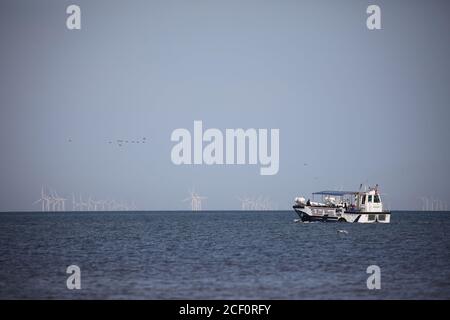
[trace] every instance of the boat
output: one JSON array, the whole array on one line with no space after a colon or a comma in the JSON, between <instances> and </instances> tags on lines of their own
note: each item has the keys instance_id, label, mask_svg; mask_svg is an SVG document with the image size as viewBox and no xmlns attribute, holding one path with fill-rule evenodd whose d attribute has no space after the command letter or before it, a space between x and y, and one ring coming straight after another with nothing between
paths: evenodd
<instances>
[{"instance_id":1,"label":"boat","mask_svg":"<svg viewBox=\"0 0 450 320\"><path fill-rule=\"evenodd\" d=\"M312 194L312 200L307 200L303 197L299 197L295 198L295 203L293 208L300 218L301 222L311 222L315 221L328 222L372 223L390 223L391 212L383 209L383 204L381 200L381 195L378 190L378 185L372 188L368 188L364 191L319 191ZM316 202L314 198L321 195L321 202Z\"/></svg>"}]
</instances>

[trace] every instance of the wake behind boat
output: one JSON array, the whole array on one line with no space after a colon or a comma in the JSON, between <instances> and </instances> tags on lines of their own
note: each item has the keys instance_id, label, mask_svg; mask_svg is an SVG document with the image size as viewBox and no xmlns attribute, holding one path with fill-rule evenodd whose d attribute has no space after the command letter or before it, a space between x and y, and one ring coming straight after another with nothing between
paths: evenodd
<instances>
[{"instance_id":1,"label":"wake behind boat","mask_svg":"<svg viewBox=\"0 0 450 320\"><path fill-rule=\"evenodd\" d=\"M378 184L375 188L370 188L366 191L322 191L313 193L313 200L307 200L303 197L299 197L295 198L295 203L293 207L303 222L308 221L339 222L378 223L390 223L390 211L383 211L383 206L380 193L378 191ZM322 202L314 202L315 196L322 196Z\"/></svg>"}]
</instances>

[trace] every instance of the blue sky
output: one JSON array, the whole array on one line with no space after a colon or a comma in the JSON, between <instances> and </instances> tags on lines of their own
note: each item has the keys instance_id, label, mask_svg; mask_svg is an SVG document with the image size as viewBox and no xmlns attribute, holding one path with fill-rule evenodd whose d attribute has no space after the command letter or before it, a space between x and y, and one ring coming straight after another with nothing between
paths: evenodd
<instances>
[{"instance_id":1,"label":"blue sky","mask_svg":"<svg viewBox=\"0 0 450 320\"><path fill-rule=\"evenodd\" d=\"M323 189L357 189L360 183L379 184L393 209L421 208L420 196L434 197L446 201L450 199L449 108L450 61L448 1L272 1L19 1L0 2L0 151L0 210L38 210L32 204L39 196L41 185L52 187L62 195L81 194L99 199L134 200L140 209L187 209L187 203L181 201L192 187L207 198L207 209L239 209L238 196L268 196L282 209L289 209L295 196ZM259 166L175 166L170 159L172 131L178 128L193 130L193 120L202 120L205 128L280 128L280 171L274 176L259 176ZM65 8L73 2L82 8L82 30L67 31ZM370 31L366 28L366 9L369 4L379 4L382 14L382 30ZM146 143L117 146L116 139L141 140L146 137Z\"/></svg>"}]
</instances>

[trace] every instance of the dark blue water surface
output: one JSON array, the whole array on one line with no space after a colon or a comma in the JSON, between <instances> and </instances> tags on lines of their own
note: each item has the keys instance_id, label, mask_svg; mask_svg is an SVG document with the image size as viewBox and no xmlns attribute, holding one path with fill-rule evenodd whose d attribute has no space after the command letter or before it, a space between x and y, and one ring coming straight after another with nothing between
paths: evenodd
<instances>
[{"instance_id":1,"label":"dark blue water surface","mask_svg":"<svg viewBox=\"0 0 450 320\"><path fill-rule=\"evenodd\" d=\"M378 299L382 298L417 299L450 298L450 213L392 212L392 224L295 223L295 212L85 212L67 213L4 213L0 214L0 298L126 299L178 299L182 298L205 299ZM81 290L68 290L66 286L66 267L73 264L81 268ZM368 290L366 284L367 276L366 270L369 265L378 265L381 269L381 290ZM345 229L349 234L337 233L337 229Z\"/></svg>"}]
</instances>

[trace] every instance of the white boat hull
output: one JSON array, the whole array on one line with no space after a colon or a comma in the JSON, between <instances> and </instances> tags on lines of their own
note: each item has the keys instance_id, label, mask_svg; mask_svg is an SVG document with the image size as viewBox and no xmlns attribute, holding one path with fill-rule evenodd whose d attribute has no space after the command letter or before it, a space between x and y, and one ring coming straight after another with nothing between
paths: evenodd
<instances>
[{"instance_id":1,"label":"white boat hull","mask_svg":"<svg viewBox=\"0 0 450 320\"><path fill-rule=\"evenodd\" d=\"M300 206L297 205L293 207L296 212L299 216L302 221L310 221L333 222L367 223L390 223L390 211L378 212L374 212L346 211L342 208L326 207Z\"/></svg>"}]
</instances>

